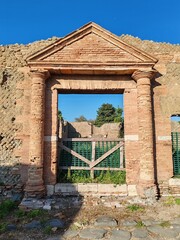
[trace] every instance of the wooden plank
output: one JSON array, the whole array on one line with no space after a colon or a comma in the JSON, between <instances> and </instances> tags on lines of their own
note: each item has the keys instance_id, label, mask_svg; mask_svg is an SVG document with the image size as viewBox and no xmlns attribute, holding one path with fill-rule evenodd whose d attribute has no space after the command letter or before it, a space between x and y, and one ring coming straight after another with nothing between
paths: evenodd
<instances>
[{"instance_id":1,"label":"wooden plank","mask_svg":"<svg viewBox=\"0 0 180 240\"><path fill-rule=\"evenodd\" d=\"M111 154L115 151L122 146L123 146L124 143L120 143L118 144L114 147L104 154L99 158L95 161L90 164L90 166L91 168L98 164L99 163Z\"/></svg>"},{"instance_id":2,"label":"wooden plank","mask_svg":"<svg viewBox=\"0 0 180 240\"><path fill-rule=\"evenodd\" d=\"M96 143L94 140L92 143L92 156L91 161L94 162L95 160L95 149ZM94 179L94 170L92 167L90 173L92 179Z\"/></svg>"},{"instance_id":3,"label":"wooden plank","mask_svg":"<svg viewBox=\"0 0 180 240\"><path fill-rule=\"evenodd\" d=\"M60 147L74 156L78 158L83 161L89 165L91 164L91 161L90 161L76 152L67 147L62 144L61 143Z\"/></svg>"},{"instance_id":4,"label":"wooden plank","mask_svg":"<svg viewBox=\"0 0 180 240\"><path fill-rule=\"evenodd\" d=\"M69 166L61 166L60 169L64 169L65 170L69 169L72 170L91 170L91 168L89 167L83 167ZM114 171L118 171L122 170L122 171L126 169L124 168L116 168L102 167L94 167L94 170L105 170L109 171L107 170Z\"/></svg>"},{"instance_id":5,"label":"wooden plank","mask_svg":"<svg viewBox=\"0 0 180 240\"><path fill-rule=\"evenodd\" d=\"M58 168L65 170L69 169L72 170L90 170L90 167L84 167L70 166L61 166Z\"/></svg>"},{"instance_id":6,"label":"wooden plank","mask_svg":"<svg viewBox=\"0 0 180 240\"><path fill-rule=\"evenodd\" d=\"M124 166L123 162L124 150L124 144L121 148L120 146L120 168L123 168Z\"/></svg>"},{"instance_id":7,"label":"wooden plank","mask_svg":"<svg viewBox=\"0 0 180 240\"><path fill-rule=\"evenodd\" d=\"M104 142L111 141L124 142L124 139L122 138L115 138L117 139L111 138L113 139L109 138L64 138L60 139L61 142L66 141L70 141L75 142L73 141L82 142L91 142L95 141L95 142L99 141L103 142L104 140Z\"/></svg>"}]
</instances>

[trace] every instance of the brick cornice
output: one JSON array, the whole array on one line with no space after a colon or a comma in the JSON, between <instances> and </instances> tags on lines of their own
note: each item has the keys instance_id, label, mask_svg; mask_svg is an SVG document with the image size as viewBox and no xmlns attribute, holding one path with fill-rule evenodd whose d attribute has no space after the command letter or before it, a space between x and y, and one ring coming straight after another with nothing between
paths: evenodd
<instances>
[{"instance_id":1,"label":"brick cornice","mask_svg":"<svg viewBox=\"0 0 180 240\"><path fill-rule=\"evenodd\" d=\"M32 78L42 78L40 79L45 80L50 77L50 74L48 70L31 70L30 74Z\"/></svg>"},{"instance_id":2,"label":"brick cornice","mask_svg":"<svg viewBox=\"0 0 180 240\"><path fill-rule=\"evenodd\" d=\"M138 81L140 79L149 79L149 80L153 79L154 76L156 72L155 70L145 71L137 70L132 74L132 78L136 81Z\"/></svg>"}]
</instances>

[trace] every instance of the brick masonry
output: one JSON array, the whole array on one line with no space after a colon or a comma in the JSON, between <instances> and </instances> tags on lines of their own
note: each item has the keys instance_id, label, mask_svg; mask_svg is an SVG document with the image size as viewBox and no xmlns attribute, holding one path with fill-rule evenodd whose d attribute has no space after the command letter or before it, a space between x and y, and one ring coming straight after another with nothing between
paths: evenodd
<instances>
[{"instance_id":1,"label":"brick masonry","mask_svg":"<svg viewBox=\"0 0 180 240\"><path fill-rule=\"evenodd\" d=\"M129 59L134 62L138 62L135 55L127 52L110 43L109 38L113 38L111 34L102 31L102 37L93 32L80 38L76 38L66 47L48 56L42 57L41 61L45 61L62 60L66 63L71 64L68 53L74 53L70 56L75 59L86 65L87 69L81 70L73 69L53 70L51 77L46 80L45 99L45 108L44 135L45 139L44 146L44 157L42 158L44 169L42 170L33 169L33 174L42 175L43 180L47 185L56 184L57 144L57 134L58 130L57 121L57 92L81 91L108 92L124 93L125 134L127 167L127 184L133 185L138 185L140 180L139 177L141 166L140 158L142 155L142 149L145 151L146 146L140 148L139 141L141 142L140 129L143 122L139 123L138 106L138 91L137 84L132 78L130 74L125 73L118 75L117 68L115 70L116 61L120 64ZM10 187L18 188L25 185L28 179L28 171L30 163L30 134L31 114L32 90L30 70L27 61L28 56L62 39L55 38L36 42L26 45L16 45L0 46L0 159L0 183ZM155 161L155 169L156 175L154 181L159 184L162 193L168 191L168 181L173 175L172 158L171 137L171 127L170 116L176 114L180 114L180 46L166 43L157 43L150 41L143 41L128 35L122 35L118 39L144 52L151 54L159 61L153 66L157 72L155 77L151 82L153 138L154 143L153 148L153 157ZM87 63L100 64L107 64L107 68L95 70L91 70ZM111 65L111 75L107 74L109 61ZM176 192L180 188L176 185ZM108 41L104 38L108 35ZM104 76L99 75L100 71ZM117 59L113 57L117 55Z\"/></svg>"}]
</instances>

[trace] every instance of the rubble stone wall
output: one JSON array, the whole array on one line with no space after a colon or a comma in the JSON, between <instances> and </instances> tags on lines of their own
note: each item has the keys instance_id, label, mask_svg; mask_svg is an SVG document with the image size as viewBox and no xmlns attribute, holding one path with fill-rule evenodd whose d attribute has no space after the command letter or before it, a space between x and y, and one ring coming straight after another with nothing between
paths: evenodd
<instances>
[{"instance_id":1,"label":"rubble stone wall","mask_svg":"<svg viewBox=\"0 0 180 240\"><path fill-rule=\"evenodd\" d=\"M7 189L11 186L15 188L19 189L27 178L28 152L29 122L30 98L31 89L30 80L27 67L26 58L33 53L55 41L55 39L49 39L44 41L38 41L31 44L24 45L14 44L15 45L0 46L0 185L4 185ZM24 149L22 147L24 143Z\"/></svg>"}]
</instances>

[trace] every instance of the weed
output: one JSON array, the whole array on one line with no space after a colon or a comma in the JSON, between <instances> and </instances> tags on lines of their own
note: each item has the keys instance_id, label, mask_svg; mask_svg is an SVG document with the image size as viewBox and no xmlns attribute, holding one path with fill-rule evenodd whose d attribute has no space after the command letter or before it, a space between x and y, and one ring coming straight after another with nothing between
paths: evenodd
<instances>
[{"instance_id":1,"label":"weed","mask_svg":"<svg viewBox=\"0 0 180 240\"><path fill-rule=\"evenodd\" d=\"M0 233L1 233L5 232L7 228L7 224L5 223L1 223L0 226Z\"/></svg>"},{"instance_id":2,"label":"weed","mask_svg":"<svg viewBox=\"0 0 180 240\"><path fill-rule=\"evenodd\" d=\"M176 198L175 201L176 204L179 205L180 205L180 198Z\"/></svg>"},{"instance_id":3,"label":"weed","mask_svg":"<svg viewBox=\"0 0 180 240\"><path fill-rule=\"evenodd\" d=\"M46 226L44 229L44 233L47 234L51 234L52 232L52 227L50 226Z\"/></svg>"},{"instance_id":4,"label":"weed","mask_svg":"<svg viewBox=\"0 0 180 240\"><path fill-rule=\"evenodd\" d=\"M70 225L70 230L79 230L80 227L74 224Z\"/></svg>"},{"instance_id":5,"label":"weed","mask_svg":"<svg viewBox=\"0 0 180 240\"><path fill-rule=\"evenodd\" d=\"M160 227L170 227L170 222L168 221L164 221L158 225L162 226Z\"/></svg>"},{"instance_id":6,"label":"weed","mask_svg":"<svg viewBox=\"0 0 180 240\"><path fill-rule=\"evenodd\" d=\"M17 207L15 202L14 202L11 200L4 200L0 205L0 218L4 218L5 217Z\"/></svg>"},{"instance_id":7,"label":"weed","mask_svg":"<svg viewBox=\"0 0 180 240\"><path fill-rule=\"evenodd\" d=\"M140 228L145 226L145 225L142 221L138 221L136 225L137 228Z\"/></svg>"},{"instance_id":8,"label":"weed","mask_svg":"<svg viewBox=\"0 0 180 240\"><path fill-rule=\"evenodd\" d=\"M127 206L127 209L131 211L131 212L138 211L143 211L144 209L145 208L141 206L136 204L132 204L132 205Z\"/></svg>"},{"instance_id":9,"label":"weed","mask_svg":"<svg viewBox=\"0 0 180 240\"><path fill-rule=\"evenodd\" d=\"M24 210L20 209L19 209L15 211L14 214L15 216L19 218L23 218L26 214L26 212Z\"/></svg>"},{"instance_id":10,"label":"weed","mask_svg":"<svg viewBox=\"0 0 180 240\"><path fill-rule=\"evenodd\" d=\"M169 196L164 203L166 205L174 205L175 203L174 197L173 196Z\"/></svg>"},{"instance_id":11,"label":"weed","mask_svg":"<svg viewBox=\"0 0 180 240\"><path fill-rule=\"evenodd\" d=\"M42 218L46 215L46 211L45 211L41 209L33 209L35 210L31 210L31 211L27 213L27 217L29 218L33 218L40 217Z\"/></svg>"},{"instance_id":12,"label":"weed","mask_svg":"<svg viewBox=\"0 0 180 240\"><path fill-rule=\"evenodd\" d=\"M98 171L101 174L96 173L97 171L95 171L95 174L96 176L93 180L90 176L90 172L89 171L81 170L75 170L71 171L69 168L68 171L64 172L65 171L61 171L60 174L59 179L60 177L61 182L70 183L95 183L114 184L124 184L126 181L126 172L124 171L109 171L111 170L103 171Z\"/></svg>"}]
</instances>

